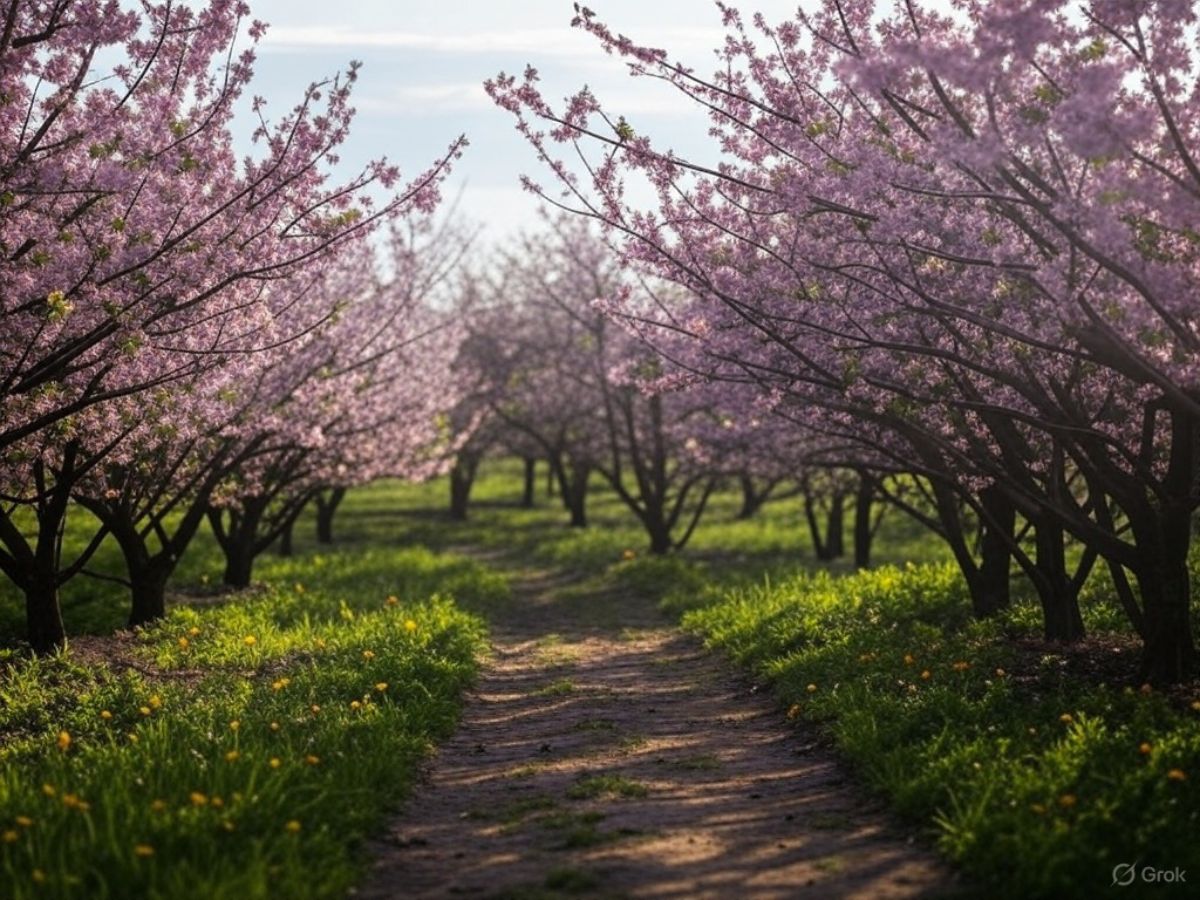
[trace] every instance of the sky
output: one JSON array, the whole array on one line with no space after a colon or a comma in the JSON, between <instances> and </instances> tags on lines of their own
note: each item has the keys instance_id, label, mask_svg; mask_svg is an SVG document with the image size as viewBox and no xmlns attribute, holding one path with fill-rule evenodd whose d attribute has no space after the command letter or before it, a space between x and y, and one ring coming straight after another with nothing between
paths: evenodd
<instances>
[{"instance_id":1,"label":"sky","mask_svg":"<svg viewBox=\"0 0 1200 900\"><path fill-rule=\"evenodd\" d=\"M249 0L253 16L271 25L259 48L253 89L278 116L290 110L308 83L330 76L355 59L363 63L354 96L358 117L342 157L346 173L383 154L412 176L424 170L462 132L471 143L448 185L447 198L459 197L459 211L472 225L482 227L484 240L499 242L538 224L537 199L519 187L522 172L546 183L550 180L516 130L512 115L492 105L481 83L502 70L519 75L529 63L540 71L546 96L554 102L587 84L607 108L683 155L703 160L714 155L704 116L683 102L669 87L643 79L630 79L621 60L606 55L592 37L568 25L574 13L571 0ZM587 4L612 28L644 43L669 49L671 55L705 71L712 70L713 48L720 45L723 33L716 5L708 0L591 0ZM792 15L796 0L758 0L752 7L774 22Z\"/></svg>"}]
</instances>

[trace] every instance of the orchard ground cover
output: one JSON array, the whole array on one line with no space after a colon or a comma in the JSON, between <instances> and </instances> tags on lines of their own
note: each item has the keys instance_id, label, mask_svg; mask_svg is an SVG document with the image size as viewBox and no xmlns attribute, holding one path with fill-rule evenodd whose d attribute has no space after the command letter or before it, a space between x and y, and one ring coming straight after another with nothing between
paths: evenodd
<instances>
[{"instance_id":1,"label":"orchard ground cover","mask_svg":"<svg viewBox=\"0 0 1200 900\"><path fill-rule=\"evenodd\" d=\"M0 685L0 863L5 897L341 897L361 868L355 848L403 794L433 741L448 734L456 722L460 692L474 675L483 637L483 622L450 599L479 610L506 601L507 582L474 562L417 548L399 549L379 527L334 551L264 561L256 588L240 594L218 594L205 585L220 563L207 536L190 549L167 620L132 635L76 637L62 655L30 659L4 649ZM103 582L88 581L72 599L69 627L103 633L124 624L121 603ZM85 603L88 586L98 595Z\"/></svg>"},{"instance_id":2,"label":"orchard ground cover","mask_svg":"<svg viewBox=\"0 0 1200 900\"><path fill-rule=\"evenodd\" d=\"M877 570L854 575L839 564L816 569L803 542L796 502L770 503L751 521L732 521L736 497L720 494L685 553L667 558L644 556L641 531L599 490L590 502L595 528L561 529L558 505L514 511L517 470L499 467L481 479L471 520L450 534L418 524L429 540L461 540L516 549L515 555L587 574L577 590L582 598L601 585L655 599L712 647L723 650L776 690L782 716L804 729L815 725L847 764L990 896L1089 896L1109 886L1114 865L1136 861L1159 868L1200 870L1192 835L1200 812L1200 693L1194 684L1163 693L1135 680L1137 645L1103 576L1092 577L1081 594L1088 641L1069 649L1042 640L1035 596L1017 590L1013 608L988 623L973 620L964 586L941 545L896 515L880 531ZM411 509L441 505L444 484L405 489L403 504Z\"/></svg>"},{"instance_id":3,"label":"orchard ground cover","mask_svg":"<svg viewBox=\"0 0 1200 900\"><path fill-rule=\"evenodd\" d=\"M384 483L351 492L335 522L335 550L313 543L311 517L299 522L295 557L264 556L253 590L228 596L215 591L222 563L210 536L202 533L180 565L168 620L134 638L102 637L123 624L122 592L102 581L80 579L68 586L65 606L74 640L67 656L30 661L7 653L5 722L4 859L13 884L30 896L105 896L128 884L150 896L254 896L284 883L294 896L337 896L360 875L362 839L379 830L384 810L403 794L430 741L447 737L482 646L480 615L501 630L522 619L537 639L525 650L555 677L539 677L523 700L557 728L563 708L579 713L567 729L576 740L618 737L626 750L673 722L630 721L597 710L615 691L571 669L594 651L614 658L644 650L646 671L673 673L704 695L700 709L747 702L719 672L648 635L681 615L684 627L730 655L778 695L763 721L836 755L900 815L907 829L941 850L985 896L1086 896L1122 861L1196 867L1188 841L1199 804L1200 718L1188 689L1145 692L1131 680L1137 648L1099 577L1082 594L1089 642L1069 652L1040 640L1034 598L1022 595L1004 618L978 624L944 550L898 514L885 519L876 548L879 569L855 575L844 562L813 565L796 500L769 503L752 519L737 522L734 492L718 492L686 552L665 557L644 554L645 534L615 497L597 488L589 501L592 528L566 529L560 503L539 488L536 508L519 509L519 462L485 462L466 523L446 519L447 482ZM474 824L544 839L559 826L579 830L579 853L621 854L656 845L651 837L622 834L638 805L662 803L652 776L723 777L738 769L715 752L667 755L647 773L593 756L539 807L514 811L515 823L476 818ZM552 865L526 883L530 897L604 889L593 867L570 865L556 849ZM540 573L558 573L547 592L553 615L510 597L508 585ZM568 629L608 635L606 649L585 651ZM118 555L105 545L93 565L119 572ZM846 855L831 850L820 865L846 867ZM473 743L462 751L482 768Z\"/></svg>"}]
</instances>

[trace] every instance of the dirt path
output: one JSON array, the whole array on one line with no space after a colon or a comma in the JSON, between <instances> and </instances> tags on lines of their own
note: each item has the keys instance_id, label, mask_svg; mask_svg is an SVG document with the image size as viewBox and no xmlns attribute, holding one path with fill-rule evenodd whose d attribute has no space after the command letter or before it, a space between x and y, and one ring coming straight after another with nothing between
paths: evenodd
<instances>
[{"instance_id":1,"label":"dirt path","mask_svg":"<svg viewBox=\"0 0 1200 900\"><path fill-rule=\"evenodd\" d=\"M467 701L460 729L434 759L425 780L374 852L375 867L356 895L361 898L472 897L517 900L565 896L675 898L884 898L940 895L954 890L954 880L930 855L890 829L877 806L850 784L827 750L785 723L773 702L642 603L583 592L548 575L518 585L519 604L493 626L494 655Z\"/></svg>"}]
</instances>

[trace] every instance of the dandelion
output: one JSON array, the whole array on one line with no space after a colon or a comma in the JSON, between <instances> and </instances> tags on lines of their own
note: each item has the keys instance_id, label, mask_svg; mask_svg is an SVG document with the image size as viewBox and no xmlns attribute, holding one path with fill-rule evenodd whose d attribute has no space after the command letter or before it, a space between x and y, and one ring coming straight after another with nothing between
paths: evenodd
<instances>
[{"instance_id":1,"label":"dandelion","mask_svg":"<svg viewBox=\"0 0 1200 900\"><path fill-rule=\"evenodd\" d=\"M305 758L305 763L311 766L315 766L320 763L320 759L317 755L309 754Z\"/></svg>"},{"instance_id":2,"label":"dandelion","mask_svg":"<svg viewBox=\"0 0 1200 900\"><path fill-rule=\"evenodd\" d=\"M404 622L405 629L410 633L416 632L418 626L415 620L409 619Z\"/></svg>"},{"instance_id":3,"label":"dandelion","mask_svg":"<svg viewBox=\"0 0 1200 900\"><path fill-rule=\"evenodd\" d=\"M1040 803L1033 803L1030 808L1035 814L1041 815L1045 813L1046 809L1044 805Z\"/></svg>"},{"instance_id":4,"label":"dandelion","mask_svg":"<svg viewBox=\"0 0 1200 900\"><path fill-rule=\"evenodd\" d=\"M5 843L14 843L19 840L19 833L15 830L10 829L4 831L0 838Z\"/></svg>"},{"instance_id":5,"label":"dandelion","mask_svg":"<svg viewBox=\"0 0 1200 900\"><path fill-rule=\"evenodd\" d=\"M166 802L161 799L156 799L150 803L150 810L155 813L160 813L165 812L167 806Z\"/></svg>"},{"instance_id":6,"label":"dandelion","mask_svg":"<svg viewBox=\"0 0 1200 900\"><path fill-rule=\"evenodd\" d=\"M1181 769L1177 768L1173 768L1168 771L1167 776L1166 776L1168 780L1180 782L1187 780L1187 774Z\"/></svg>"},{"instance_id":7,"label":"dandelion","mask_svg":"<svg viewBox=\"0 0 1200 900\"><path fill-rule=\"evenodd\" d=\"M178 645L181 651L187 651L189 647L190 643L189 638L181 636L178 640Z\"/></svg>"},{"instance_id":8,"label":"dandelion","mask_svg":"<svg viewBox=\"0 0 1200 900\"><path fill-rule=\"evenodd\" d=\"M1191 708L1193 711L1200 712L1200 700L1196 700L1191 703Z\"/></svg>"},{"instance_id":9,"label":"dandelion","mask_svg":"<svg viewBox=\"0 0 1200 900\"><path fill-rule=\"evenodd\" d=\"M302 583L298 582L294 584L294 589L297 594L304 594L306 590L305 586Z\"/></svg>"},{"instance_id":10,"label":"dandelion","mask_svg":"<svg viewBox=\"0 0 1200 900\"><path fill-rule=\"evenodd\" d=\"M386 606L394 606L398 605L399 601L397 597L393 595L391 595L386 598L385 603Z\"/></svg>"},{"instance_id":11,"label":"dandelion","mask_svg":"<svg viewBox=\"0 0 1200 900\"><path fill-rule=\"evenodd\" d=\"M1148 695L1152 693L1153 689L1149 683L1144 683L1139 687L1139 692L1144 695Z\"/></svg>"},{"instance_id":12,"label":"dandelion","mask_svg":"<svg viewBox=\"0 0 1200 900\"><path fill-rule=\"evenodd\" d=\"M227 832L233 832L237 829L235 824L232 820L226 819L221 822L222 828Z\"/></svg>"},{"instance_id":13,"label":"dandelion","mask_svg":"<svg viewBox=\"0 0 1200 900\"><path fill-rule=\"evenodd\" d=\"M1060 805L1065 808L1073 808L1077 803L1077 798L1074 794L1068 793L1064 793L1057 799Z\"/></svg>"},{"instance_id":14,"label":"dandelion","mask_svg":"<svg viewBox=\"0 0 1200 900\"><path fill-rule=\"evenodd\" d=\"M310 709L313 714L318 714L322 708L318 704L312 704Z\"/></svg>"},{"instance_id":15,"label":"dandelion","mask_svg":"<svg viewBox=\"0 0 1200 900\"><path fill-rule=\"evenodd\" d=\"M280 768L281 764L281 760L277 757L272 757L269 761L269 765L272 769L276 769Z\"/></svg>"},{"instance_id":16,"label":"dandelion","mask_svg":"<svg viewBox=\"0 0 1200 900\"><path fill-rule=\"evenodd\" d=\"M325 640L321 638L316 638L313 644L319 649L325 649L327 645Z\"/></svg>"},{"instance_id":17,"label":"dandelion","mask_svg":"<svg viewBox=\"0 0 1200 900\"><path fill-rule=\"evenodd\" d=\"M349 703L350 709L356 711L360 709L362 704L358 700L354 700Z\"/></svg>"},{"instance_id":18,"label":"dandelion","mask_svg":"<svg viewBox=\"0 0 1200 900\"><path fill-rule=\"evenodd\" d=\"M31 878L35 883L40 884L44 883L46 880L46 874L39 868L34 868L31 873Z\"/></svg>"},{"instance_id":19,"label":"dandelion","mask_svg":"<svg viewBox=\"0 0 1200 900\"><path fill-rule=\"evenodd\" d=\"M57 791L53 786L45 782L42 786L42 791L44 795L48 797L52 797L56 796Z\"/></svg>"},{"instance_id":20,"label":"dandelion","mask_svg":"<svg viewBox=\"0 0 1200 900\"><path fill-rule=\"evenodd\" d=\"M1037 733L1037 728L1031 725L1028 729L1028 733L1031 735L1036 735Z\"/></svg>"},{"instance_id":21,"label":"dandelion","mask_svg":"<svg viewBox=\"0 0 1200 900\"><path fill-rule=\"evenodd\" d=\"M198 791L194 791L189 794L189 799L192 805L196 807L205 807L208 803L208 797L203 793Z\"/></svg>"},{"instance_id":22,"label":"dandelion","mask_svg":"<svg viewBox=\"0 0 1200 900\"><path fill-rule=\"evenodd\" d=\"M275 680L271 686L272 690L277 691L281 690L284 686L282 680Z\"/></svg>"},{"instance_id":23,"label":"dandelion","mask_svg":"<svg viewBox=\"0 0 1200 900\"><path fill-rule=\"evenodd\" d=\"M224 802L223 798L217 795L214 795L209 802L212 807L220 809L224 807Z\"/></svg>"},{"instance_id":24,"label":"dandelion","mask_svg":"<svg viewBox=\"0 0 1200 900\"><path fill-rule=\"evenodd\" d=\"M626 548L622 553L621 557L623 561L630 561L636 558L636 551L630 548Z\"/></svg>"},{"instance_id":25,"label":"dandelion","mask_svg":"<svg viewBox=\"0 0 1200 900\"><path fill-rule=\"evenodd\" d=\"M915 657L911 654L904 654L903 661L905 665L913 665L915 662Z\"/></svg>"},{"instance_id":26,"label":"dandelion","mask_svg":"<svg viewBox=\"0 0 1200 900\"><path fill-rule=\"evenodd\" d=\"M920 674L921 680L927 680L931 679L932 675L931 671L928 669L924 669Z\"/></svg>"},{"instance_id":27,"label":"dandelion","mask_svg":"<svg viewBox=\"0 0 1200 900\"><path fill-rule=\"evenodd\" d=\"M272 732L278 732L281 726L277 721L273 721L269 723L269 727Z\"/></svg>"},{"instance_id":28,"label":"dandelion","mask_svg":"<svg viewBox=\"0 0 1200 900\"><path fill-rule=\"evenodd\" d=\"M1007 673L1003 668L995 668L995 675L998 677L1005 677Z\"/></svg>"},{"instance_id":29,"label":"dandelion","mask_svg":"<svg viewBox=\"0 0 1200 900\"><path fill-rule=\"evenodd\" d=\"M367 649L362 651L362 655L363 659L369 661L375 658L375 654L371 649Z\"/></svg>"},{"instance_id":30,"label":"dandelion","mask_svg":"<svg viewBox=\"0 0 1200 900\"><path fill-rule=\"evenodd\" d=\"M153 713L149 706L139 706L139 713L143 716L149 716Z\"/></svg>"},{"instance_id":31,"label":"dandelion","mask_svg":"<svg viewBox=\"0 0 1200 900\"><path fill-rule=\"evenodd\" d=\"M65 730L61 730L57 737L57 745L60 750L64 752L68 750L72 742L72 738L69 732Z\"/></svg>"},{"instance_id":32,"label":"dandelion","mask_svg":"<svg viewBox=\"0 0 1200 900\"><path fill-rule=\"evenodd\" d=\"M148 703L152 709L157 710L162 707L162 702L161 698L157 695L152 695L149 699Z\"/></svg>"},{"instance_id":33,"label":"dandelion","mask_svg":"<svg viewBox=\"0 0 1200 900\"><path fill-rule=\"evenodd\" d=\"M236 719L229 721L229 727L231 731L237 732L240 728L240 721Z\"/></svg>"},{"instance_id":34,"label":"dandelion","mask_svg":"<svg viewBox=\"0 0 1200 900\"><path fill-rule=\"evenodd\" d=\"M189 629L188 633L191 637L195 637L200 635L200 629L194 626Z\"/></svg>"},{"instance_id":35,"label":"dandelion","mask_svg":"<svg viewBox=\"0 0 1200 900\"><path fill-rule=\"evenodd\" d=\"M248 647L253 647L257 642L256 636L252 635L248 635L243 638L243 644Z\"/></svg>"},{"instance_id":36,"label":"dandelion","mask_svg":"<svg viewBox=\"0 0 1200 900\"><path fill-rule=\"evenodd\" d=\"M1142 742L1139 746L1139 752L1143 755L1149 755L1152 751L1152 745L1148 742Z\"/></svg>"},{"instance_id":37,"label":"dandelion","mask_svg":"<svg viewBox=\"0 0 1200 900\"><path fill-rule=\"evenodd\" d=\"M148 844L140 843L135 845L134 850L135 856L142 858L150 857L154 855L154 848Z\"/></svg>"},{"instance_id":38,"label":"dandelion","mask_svg":"<svg viewBox=\"0 0 1200 900\"><path fill-rule=\"evenodd\" d=\"M1065 724L1069 724L1074 721L1073 716L1069 713L1065 713L1059 716L1059 721Z\"/></svg>"},{"instance_id":39,"label":"dandelion","mask_svg":"<svg viewBox=\"0 0 1200 900\"><path fill-rule=\"evenodd\" d=\"M135 744L139 743L139 737L135 732L130 732L127 736L131 744Z\"/></svg>"},{"instance_id":40,"label":"dandelion","mask_svg":"<svg viewBox=\"0 0 1200 900\"><path fill-rule=\"evenodd\" d=\"M301 823L296 820L289 820L284 827L287 832L294 834L299 833L301 829Z\"/></svg>"},{"instance_id":41,"label":"dandelion","mask_svg":"<svg viewBox=\"0 0 1200 900\"><path fill-rule=\"evenodd\" d=\"M813 683L809 683L806 687L806 691L811 694L811 693L815 693L818 689L817 685Z\"/></svg>"},{"instance_id":42,"label":"dandelion","mask_svg":"<svg viewBox=\"0 0 1200 900\"><path fill-rule=\"evenodd\" d=\"M376 691L381 692L386 692L388 688L388 684L385 682L379 682L374 685Z\"/></svg>"},{"instance_id":43,"label":"dandelion","mask_svg":"<svg viewBox=\"0 0 1200 900\"><path fill-rule=\"evenodd\" d=\"M28 816L20 815L15 818L15 822L19 827L28 828L33 826L34 820Z\"/></svg>"},{"instance_id":44,"label":"dandelion","mask_svg":"<svg viewBox=\"0 0 1200 900\"><path fill-rule=\"evenodd\" d=\"M109 710L105 709L99 713L101 719L105 721L109 721L113 718L113 714Z\"/></svg>"},{"instance_id":45,"label":"dandelion","mask_svg":"<svg viewBox=\"0 0 1200 900\"><path fill-rule=\"evenodd\" d=\"M970 668L970 663L966 661L957 661L952 664L952 669L955 671L961 672L966 670Z\"/></svg>"},{"instance_id":46,"label":"dandelion","mask_svg":"<svg viewBox=\"0 0 1200 900\"><path fill-rule=\"evenodd\" d=\"M240 751L234 749L226 752L225 756L225 760L230 763L237 761L240 757Z\"/></svg>"},{"instance_id":47,"label":"dandelion","mask_svg":"<svg viewBox=\"0 0 1200 900\"><path fill-rule=\"evenodd\" d=\"M802 709L799 704L792 704L787 711L787 718L790 720L794 720L800 716Z\"/></svg>"},{"instance_id":48,"label":"dandelion","mask_svg":"<svg viewBox=\"0 0 1200 900\"><path fill-rule=\"evenodd\" d=\"M90 808L90 804L81 798L77 794L71 793L67 793L62 796L62 802L64 806L70 809L75 809L82 812L87 812Z\"/></svg>"}]
</instances>

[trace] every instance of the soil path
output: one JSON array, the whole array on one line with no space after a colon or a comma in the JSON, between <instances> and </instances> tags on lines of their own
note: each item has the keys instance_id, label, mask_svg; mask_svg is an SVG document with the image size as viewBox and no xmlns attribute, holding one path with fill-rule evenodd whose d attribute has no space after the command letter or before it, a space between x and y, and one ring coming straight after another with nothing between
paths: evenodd
<instances>
[{"instance_id":1,"label":"soil path","mask_svg":"<svg viewBox=\"0 0 1200 900\"><path fill-rule=\"evenodd\" d=\"M518 582L516 603L492 622L493 653L466 702L459 730L438 752L403 812L372 850L375 863L357 898L463 897L526 900L564 896L663 898L878 898L938 896L955 892L955 880L929 853L902 837L811 734L787 725L775 703L643 602L586 591L548 573Z\"/></svg>"}]
</instances>

